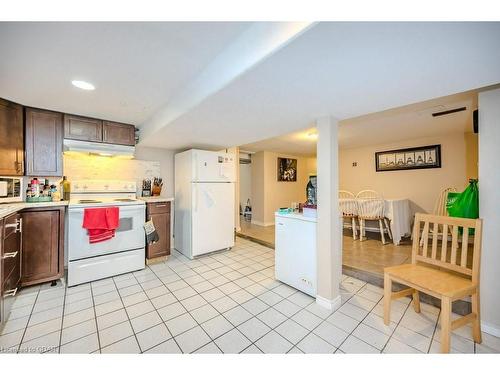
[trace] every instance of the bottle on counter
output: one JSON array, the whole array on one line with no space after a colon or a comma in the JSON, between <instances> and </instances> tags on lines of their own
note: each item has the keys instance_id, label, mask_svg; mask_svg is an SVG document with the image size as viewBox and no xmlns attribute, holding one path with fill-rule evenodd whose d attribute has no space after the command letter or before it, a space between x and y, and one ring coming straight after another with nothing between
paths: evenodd
<instances>
[{"instance_id":1,"label":"bottle on counter","mask_svg":"<svg viewBox=\"0 0 500 375\"><path fill-rule=\"evenodd\" d=\"M26 198L30 198L34 195L33 194L31 183L28 183L28 185L26 191Z\"/></svg>"},{"instance_id":2,"label":"bottle on counter","mask_svg":"<svg viewBox=\"0 0 500 375\"><path fill-rule=\"evenodd\" d=\"M56 185L51 185L50 188L52 200L54 202L62 200L59 192L57 189Z\"/></svg>"},{"instance_id":3,"label":"bottle on counter","mask_svg":"<svg viewBox=\"0 0 500 375\"><path fill-rule=\"evenodd\" d=\"M32 197L34 197L38 198L40 195L40 188L38 178L34 177L31 182L32 192Z\"/></svg>"},{"instance_id":4,"label":"bottle on counter","mask_svg":"<svg viewBox=\"0 0 500 375\"><path fill-rule=\"evenodd\" d=\"M71 186L70 182L68 181L66 176L63 176L63 179L60 184L60 195L62 200L69 201L70 198Z\"/></svg>"}]
</instances>

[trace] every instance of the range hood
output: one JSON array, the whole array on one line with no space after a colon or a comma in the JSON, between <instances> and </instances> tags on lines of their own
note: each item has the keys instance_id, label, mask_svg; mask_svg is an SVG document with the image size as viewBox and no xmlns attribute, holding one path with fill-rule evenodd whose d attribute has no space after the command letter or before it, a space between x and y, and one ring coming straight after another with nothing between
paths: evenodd
<instances>
[{"instance_id":1,"label":"range hood","mask_svg":"<svg viewBox=\"0 0 500 375\"><path fill-rule=\"evenodd\" d=\"M95 154L103 156L134 156L135 148L134 146L130 146L114 144L83 141L74 140L68 139L64 139L64 151L69 151L87 153Z\"/></svg>"}]
</instances>

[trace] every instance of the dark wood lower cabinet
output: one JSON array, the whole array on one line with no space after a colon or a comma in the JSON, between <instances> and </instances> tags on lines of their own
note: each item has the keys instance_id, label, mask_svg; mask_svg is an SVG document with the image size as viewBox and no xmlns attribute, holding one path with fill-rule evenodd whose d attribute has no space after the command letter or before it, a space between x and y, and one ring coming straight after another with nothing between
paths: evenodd
<instances>
[{"instance_id":1,"label":"dark wood lower cabinet","mask_svg":"<svg viewBox=\"0 0 500 375\"><path fill-rule=\"evenodd\" d=\"M171 209L170 211L171 203L169 202L162 202L158 203L147 203L147 218L153 221L153 223L159 236L159 241L155 243L147 245L146 252L146 256L148 260L156 258L170 255L170 242L171 238L170 231L170 221Z\"/></svg>"},{"instance_id":2,"label":"dark wood lower cabinet","mask_svg":"<svg viewBox=\"0 0 500 375\"><path fill-rule=\"evenodd\" d=\"M64 207L51 208L32 208L24 210L21 213L23 227L22 234L22 259L21 286L26 286L56 280L64 276L64 217L65 211Z\"/></svg>"}]
</instances>

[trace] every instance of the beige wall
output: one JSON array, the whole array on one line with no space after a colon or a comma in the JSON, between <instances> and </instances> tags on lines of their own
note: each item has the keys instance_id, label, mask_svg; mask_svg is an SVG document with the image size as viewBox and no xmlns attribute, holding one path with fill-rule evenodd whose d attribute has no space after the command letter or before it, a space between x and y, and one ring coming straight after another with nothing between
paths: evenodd
<instances>
[{"instance_id":1,"label":"beige wall","mask_svg":"<svg viewBox=\"0 0 500 375\"><path fill-rule=\"evenodd\" d=\"M252 155L252 195L253 199L252 216L252 222L262 225L270 225L274 224L274 212L281 207L289 207L292 202L304 202L306 198L306 186L308 181L309 175L316 174L316 163L315 158L309 158L264 151ZM297 158L297 182L281 182L277 181L277 157Z\"/></svg>"},{"instance_id":2,"label":"beige wall","mask_svg":"<svg viewBox=\"0 0 500 375\"><path fill-rule=\"evenodd\" d=\"M478 144L478 134L470 133L465 133L465 138L466 156L467 154L466 163L466 174L467 178L471 178L478 179L478 159L479 155Z\"/></svg>"},{"instance_id":3,"label":"beige wall","mask_svg":"<svg viewBox=\"0 0 500 375\"><path fill-rule=\"evenodd\" d=\"M432 212L436 198L441 190L447 187L455 187L460 191L464 189L468 180L467 160L472 157L466 154L477 152L477 147L466 147L466 138L464 134L457 133L445 135L439 137L423 138L394 143L355 148L341 148L339 154L339 167L340 171L339 186L341 190L347 190L356 193L364 189L372 189L377 191L387 198L407 198L411 200L414 211ZM410 147L424 146L433 144L441 144L442 162L442 167L433 169L420 169L403 171L375 172L375 152ZM357 163L356 167L351 166L353 162ZM472 168L470 173L474 173Z\"/></svg>"}]
</instances>

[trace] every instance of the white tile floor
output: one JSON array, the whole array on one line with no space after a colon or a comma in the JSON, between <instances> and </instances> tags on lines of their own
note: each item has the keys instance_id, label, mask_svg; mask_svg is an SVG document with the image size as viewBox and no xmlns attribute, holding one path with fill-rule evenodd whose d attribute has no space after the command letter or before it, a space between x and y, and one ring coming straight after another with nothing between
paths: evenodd
<instances>
[{"instance_id":1,"label":"white tile floor","mask_svg":"<svg viewBox=\"0 0 500 375\"><path fill-rule=\"evenodd\" d=\"M344 275L342 283L342 306L333 313L318 306L312 298L274 279L274 250L238 238L236 246L230 251L190 260L176 252L165 262L150 266L143 270L70 288L60 283L56 286L45 285L23 289L15 300L11 316L0 334L0 352L9 353L45 352L50 353L333 353L439 353L439 309L423 304L421 314L416 314L406 298L393 302L390 326L384 326L382 319L382 289ZM500 352L500 339L484 334L482 344L475 344L471 339L470 327L462 327L454 332L452 340L452 352L483 353Z\"/></svg>"}]
</instances>

